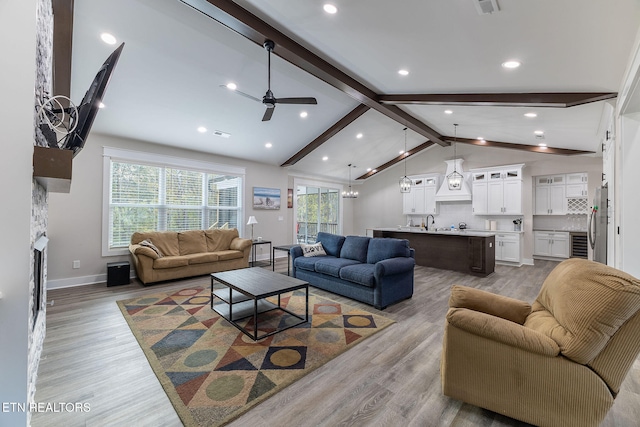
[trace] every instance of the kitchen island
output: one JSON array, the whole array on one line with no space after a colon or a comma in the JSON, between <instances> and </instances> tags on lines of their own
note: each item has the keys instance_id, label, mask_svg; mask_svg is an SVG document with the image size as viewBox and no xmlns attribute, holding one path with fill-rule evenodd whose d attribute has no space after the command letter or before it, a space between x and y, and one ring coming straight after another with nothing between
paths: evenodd
<instances>
[{"instance_id":1,"label":"kitchen island","mask_svg":"<svg viewBox=\"0 0 640 427\"><path fill-rule=\"evenodd\" d=\"M373 228L373 236L406 239L415 251L415 260L418 265L468 273L484 277L494 272L495 268L495 234L491 232L461 230L457 231L429 231L416 227L403 227L399 228Z\"/></svg>"}]
</instances>

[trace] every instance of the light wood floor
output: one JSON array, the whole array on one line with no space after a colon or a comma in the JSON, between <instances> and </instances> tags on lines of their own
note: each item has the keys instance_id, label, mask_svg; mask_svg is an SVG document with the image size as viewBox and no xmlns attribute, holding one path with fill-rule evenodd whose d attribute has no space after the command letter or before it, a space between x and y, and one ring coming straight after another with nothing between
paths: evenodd
<instances>
[{"instance_id":1,"label":"light wood floor","mask_svg":"<svg viewBox=\"0 0 640 427\"><path fill-rule=\"evenodd\" d=\"M511 267L497 266L495 273L486 278L422 267L416 267L415 292L413 298L390 307L380 313L395 319L396 323L334 359L251 410L229 425L236 427L247 426L440 426L467 427L527 426L525 424L443 396L440 390L439 367L444 318L451 284L463 284L532 302L545 277L557 263L537 260L536 266ZM146 287L136 283L108 288L103 284L49 291L47 298L56 302L47 312L47 333L38 376L36 402L87 402L91 411L83 413L35 413L32 419L33 427L68 426L178 426L182 425L114 301L161 291L181 289L193 285L209 286L209 277L196 278ZM640 418L640 359L635 363L602 427L638 427ZM316 289L317 293L376 312L374 308ZM279 261L280 266L286 272L286 263Z\"/></svg>"}]
</instances>

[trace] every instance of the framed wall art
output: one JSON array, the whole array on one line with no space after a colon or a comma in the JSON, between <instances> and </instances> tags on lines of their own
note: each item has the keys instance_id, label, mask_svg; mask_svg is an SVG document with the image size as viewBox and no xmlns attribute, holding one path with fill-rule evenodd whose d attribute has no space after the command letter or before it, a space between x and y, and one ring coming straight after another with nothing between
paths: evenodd
<instances>
[{"instance_id":1,"label":"framed wall art","mask_svg":"<svg viewBox=\"0 0 640 427\"><path fill-rule=\"evenodd\" d=\"M279 210L281 205L281 193L280 189L275 188L257 187L253 187L253 208L256 209L275 210Z\"/></svg>"}]
</instances>

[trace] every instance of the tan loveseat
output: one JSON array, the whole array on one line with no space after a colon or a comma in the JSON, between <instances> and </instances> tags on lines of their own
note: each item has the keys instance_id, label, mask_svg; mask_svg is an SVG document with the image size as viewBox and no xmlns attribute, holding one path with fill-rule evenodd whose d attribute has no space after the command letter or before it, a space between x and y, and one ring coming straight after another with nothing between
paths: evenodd
<instances>
[{"instance_id":1,"label":"tan loveseat","mask_svg":"<svg viewBox=\"0 0 640 427\"><path fill-rule=\"evenodd\" d=\"M131 253L137 276L145 285L154 282L182 278L247 267L251 248L251 239L239 238L238 229L233 229L194 230L181 232L137 232L132 235L129 249Z\"/></svg>"},{"instance_id":2,"label":"tan loveseat","mask_svg":"<svg viewBox=\"0 0 640 427\"><path fill-rule=\"evenodd\" d=\"M640 282L626 273L599 263L580 259L570 259L559 264L547 277L534 303L528 303L468 287L453 286L449 302L450 308L447 314L441 367L442 387L445 395L539 426L586 427L598 426L611 407L624 379L640 352Z\"/></svg>"}]
</instances>

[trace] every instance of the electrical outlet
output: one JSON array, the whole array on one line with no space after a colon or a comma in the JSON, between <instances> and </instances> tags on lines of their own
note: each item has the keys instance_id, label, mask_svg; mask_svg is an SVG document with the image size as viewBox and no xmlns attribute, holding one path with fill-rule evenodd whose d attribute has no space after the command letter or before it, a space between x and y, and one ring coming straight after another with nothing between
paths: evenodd
<instances>
[{"instance_id":1,"label":"electrical outlet","mask_svg":"<svg viewBox=\"0 0 640 427\"><path fill-rule=\"evenodd\" d=\"M74 260L72 265L73 269L79 269L80 267L80 260Z\"/></svg>"}]
</instances>

